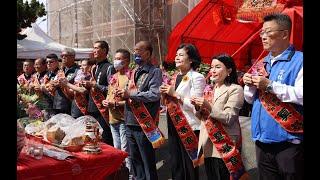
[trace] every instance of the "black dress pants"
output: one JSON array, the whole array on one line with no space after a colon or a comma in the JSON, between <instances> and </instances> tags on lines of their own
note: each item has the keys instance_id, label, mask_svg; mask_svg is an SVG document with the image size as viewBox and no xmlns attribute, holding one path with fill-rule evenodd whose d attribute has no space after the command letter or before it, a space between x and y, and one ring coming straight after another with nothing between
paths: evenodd
<instances>
[{"instance_id":1,"label":"black dress pants","mask_svg":"<svg viewBox=\"0 0 320 180\"><path fill-rule=\"evenodd\" d=\"M136 180L158 180L157 172L156 167L155 152L152 146L152 145L142 130L140 126L138 126L126 125L126 134L129 147L130 156L132 161L132 166L135 179Z\"/></svg>"},{"instance_id":2,"label":"black dress pants","mask_svg":"<svg viewBox=\"0 0 320 180\"><path fill-rule=\"evenodd\" d=\"M85 115L81 112L81 111L76 104L75 100L72 100L71 105L71 116L76 119L77 118Z\"/></svg>"},{"instance_id":3,"label":"black dress pants","mask_svg":"<svg viewBox=\"0 0 320 180\"><path fill-rule=\"evenodd\" d=\"M58 114L63 113L61 114L66 114L70 115L70 109L52 109L52 110L55 115Z\"/></svg>"},{"instance_id":4,"label":"black dress pants","mask_svg":"<svg viewBox=\"0 0 320 180\"><path fill-rule=\"evenodd\" d=\"M229 180L230 178L230 174L224 162L221 158L209 157L204 159L206 172L208 180L212 179L213 180Z\"/></svg>"},{"instance_id":5,"label":"black dress pants","mask_svg":"<svg viewBox=\"0 0 320 180\"><path fill-rule=\"evenodd\" d=\"M289 142L276 143L272 144L268 144L256 141L256 154L258 167L259 177L260 180L300 180L304 179L304 152L302 144L293 144Z\"/></svg>"},{"instance_id":6,"label":"black dress pants","mask_svg":"<svg viewBox=\"0 0 320 180\"><path fill-rule=\"evenodd\" d=\"M99 123L103 130L102 137L102 141L107 144L111 146L113 146L113 140L110 127L109 125L104 119L100 113L101 112L89 112L88 114L94 117Z\"/></svg>"},{"instance_id":7,"label":"black dress pants","mask_svg":"<svg viewBox=\"0 0 320 180\"><path fill-rule=\"evenodd\" d=\"M168 137L170 157L171 161L171 169L172 179L177 180L198 180L199 178L199 167L193 168L193 163L185 149L169 116L168 114ZM194 131L197 137L199 137L200 130L195 130L197 131Z\"/></svg>"}]
</instances>

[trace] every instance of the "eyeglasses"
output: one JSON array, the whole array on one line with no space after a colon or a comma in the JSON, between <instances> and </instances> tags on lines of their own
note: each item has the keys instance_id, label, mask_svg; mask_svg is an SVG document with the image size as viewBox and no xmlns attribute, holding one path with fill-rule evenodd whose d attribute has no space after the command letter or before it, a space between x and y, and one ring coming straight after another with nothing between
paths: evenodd
<instances>
[{"instance_id":1,"label":"eyeglasses","mask_svg":"<svg viewBox=\"0 0 320 180\"><path fill-rule=\"evenodd\" d=\"M264 34L268 37L273 33L271 32L283 31L287 31L285 30L272 30L268 31L261 31L259 34L261 38Z\"/></svg>"}]
</instances>

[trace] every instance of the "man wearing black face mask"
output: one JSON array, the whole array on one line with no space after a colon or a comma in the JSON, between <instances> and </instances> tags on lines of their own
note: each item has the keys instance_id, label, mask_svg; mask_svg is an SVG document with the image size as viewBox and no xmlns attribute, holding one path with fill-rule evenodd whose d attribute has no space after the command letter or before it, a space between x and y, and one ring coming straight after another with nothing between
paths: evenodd
<instances>
[{"instance_id":1,"label":"man wearing black face mask","mask_svg":"<svg viewBox=\"0 0 320 180\"><path fill-rule=\"evenodd\" d=\"M152 47L150 42L146 41L139 41L134 48L134 53L135 63L139 66L131 75L127 89L117 90L116 95L127 101L126 102L124 116L125 118L126 130L132 163L133 171L136 179L142 180L156 180L158 179L157 175L154 148L158 147L161 143L162 138L158 129L154 124L154 119L156 118L160 105L160 95L159 88L162 82L162 73L160 69L155 67L151 63ZM151 134L153 133L157 134L160 138L155 141ZM145 128L146 126L152 130L148 134Z\"/></svg>"}]
</instances>

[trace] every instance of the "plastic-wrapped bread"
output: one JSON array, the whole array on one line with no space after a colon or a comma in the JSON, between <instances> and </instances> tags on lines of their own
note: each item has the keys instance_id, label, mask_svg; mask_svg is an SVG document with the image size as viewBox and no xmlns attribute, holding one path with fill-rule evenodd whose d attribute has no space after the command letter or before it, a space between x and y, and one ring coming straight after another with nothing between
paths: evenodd
<instances>
[{"instance_id":1,"label":"plastic-wrapped bread","mask_svg":"<svg viewBox=\"0 0 320 180\"><path fill-rule=\"evenodd\" d=\"M65 133L59 126L55 125L53 126L49 129L47 130L45 134L47 135L45 136L48 141L55 144L60 144L65 136L66 135Z\"/></svg>"},{"instance_id":2,"label":"plastic-wrapped bread","mask_svg":"<svg viewBox=\"0 0 320 180\"><path fill-rule=\"evenodd\" d=\"M77 118L75 123L74 123L66 128L67 135L64 138L61 143L62 146L74 146L83 145L84 143L82 136L85 134L86 128L86 121L90 120L95 121L95 119L91 116L82 116L78 118Z\"/></svg>"},{"instance_id":3,"label":"plastic-wrapped bread","mask_svg":"<svg viewBox=\"0 0 320 180\"><path fill-rule=\"evenodd\" d=\"M64 114L60 113L58 114L57 114L53 116L48 120L45 123L46 126L51 126L49 125L55 124L59 124L60 127L63 127L68 126L74 123L75 121L76 123L76 119L75 119L71 116L67 114ZM49 128L51 127L47 127Z\"/></svg>"},{"instance_id":4,"label":"plastic-wrapped bread","mask_svg":"<svg viewBox=\"0 0 320 180\"><path fill-rule=\"evenodd\" d=\"M26 124L25 130L27 134L35 135L40 136L44 135L43 134L44 124L42 121L37 121L30 123L27 125Z\"/></svg>"}]
</instances>

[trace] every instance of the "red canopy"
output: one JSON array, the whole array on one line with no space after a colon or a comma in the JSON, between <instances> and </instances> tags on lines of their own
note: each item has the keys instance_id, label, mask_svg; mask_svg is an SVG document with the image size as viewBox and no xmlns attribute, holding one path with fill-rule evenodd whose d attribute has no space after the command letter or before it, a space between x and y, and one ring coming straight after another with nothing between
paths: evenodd
<instances>
[{"instance_id":1,"label":"red canopy","mask_svg":"<svg viewBox=\"0 0 320 180\"><path fill-rule=\"evenodd\" d=\"M217 6L221 6L221 2L217 3L219 1L211 0L202 0L187 16L176 25L169 37L168 44L168 52L166 58L166 62L173 62L177 48L180 43L192 43L197 47L204 63L211 64L211 56L221 53L227 53L233 56L238 69L243 69L246 64L250 64L250 61L257 59L261 54L263 50L259 34L262 24L258 22L248 22L236 20L231 21L229 24L216 24L213 19L213 11ZM295 6L291 8L285 8L283 12L288 14L292 18L293 24L293 32L291 36L291 41L296 45L297 49L301 50L303 41L303 17L302 13L303 9L301 6L297 7Z\"/></svg>"}]
</instances>

